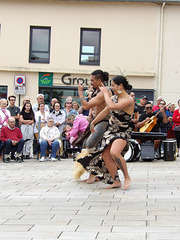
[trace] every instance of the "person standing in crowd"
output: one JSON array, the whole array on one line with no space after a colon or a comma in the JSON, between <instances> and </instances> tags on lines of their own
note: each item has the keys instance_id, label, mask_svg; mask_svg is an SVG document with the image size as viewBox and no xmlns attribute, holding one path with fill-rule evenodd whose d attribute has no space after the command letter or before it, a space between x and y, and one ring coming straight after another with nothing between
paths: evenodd
<instances>
[{"instance_id":1,"label":"person standing in crowd","mask_svg":"<svg viewBox=\"0 0 180 240\"><path fill-rule=\"evenodd\" d=\"M39 110L38 107L39 109L39 104L44 103L44 95L43 94L39 94L36 96L37 102L37 103L33 105L33 108L32 106L34 114ZM45 108L45 111L49 111L49 110L48 106L44 104Z\"/></svg>"},{"instance_id":2,"label":"person standing in crowd","mask_svg":"<svg viewBox=\"0 0 180 240\"><path fill-rule=\"evenodd\" d=\"M0 100L0 130L3 126L7 126L9 117L11 116L10 111L6 109L7 105L7 100L3 98Z\"/></svg>"},{"instance_id":3,"label":"person standing in crowd","mask_svg":"<svg viewBox=\"0 0 180 240\"><path fill-rule=\"evenodd\" d=\"M174 111L172 121L174 122L173 125L172 130L173 128L175 136L177 143L177 156L179 156L180 140L180 98L178 101L178 109L177 109Z\"/></svg>"},{"instance_id":4,"label":"person standing in crowd","mask_svg":"<svg viewBox=\"0 0 180 240\"><path fill-rule=\"evenodd\" d=\"M86 90L85 95L85 99L88 103L91 99L92 93L93 93L93 89L92 85L88 85L88 90ZM84 114L82 115L87 116L91 115L91 113L89 109L86 109L86 110L82 107L84 106L81 106L79 112L79 114Z\"/></svg>"},{"instance_id":5,"label":"person standing in crowd","mask_svg":"<svg viewBox=\"0 0 180 240\"><path fill-rule=\"evenodd\" d=\"M145 105L147 101L148 98L144 95L143 94L140 98L140 102L137 106L139 114L140 114L144 113L145 109Z\"/></svg>"},{"instance_id":6,"label":"person standing in crowd","mask_svg":"<svg viewBox=\"0 0 180 240\"><path fill-rule=\"evenodd\" d=\"M20 108L16 106L15 105L16 100L16 96L12 95L8 97L9 102L9 106L7 108L10 112L12 117L14 117L15 121L15 126L18 127L19 127L20 110Z\"/></svg>"},{"instance_id":7,"label":"person standing in crowd","mask_svg":"<svg viewBox=\"0 0 180 240\"><path fill-rule=\"evenodd\" d=\"M78 115L78 112L74 109L72 107L72 97L68 96L70 97L67 97L65 102L63 112L64 110L65 114L66 120L67 118L70 114L72 114Z\"/></svg>"},{"instance_id":8,"label":"person standing in crowd","mask_svg":"<svg viewBox=\"0 0 180 240\"><path fill-rule=\"evenodd\" d=\"M78 112L79 112L80 106L78 102L77 101L73 101L72 104L73 109L74 109Z\"/></svg>"},{"instance_id":9,"label":"person standing in crowd","mask_svg":"<svg viewBox=\"0 0 180 240\"><path fill-rule=\"evenodd\" d=\"M35 123L34 132L36 136L37 139L38 135L38 129L39 121L39 117L41 117L40 128L40 129L46 125L47 124L47 120L49 117L49 111L45 111L45 103L43 102L44 103L40 103L39 106L38 110L35 114Z\"/></svg>"},{"instance_id":10,"label":"person standing in crowd","mask_svg":"<svg viewBox=\"0 0 180 240\"><path fill-rule=\"evenodd\" d=\"M175 110L175 104L173 103L172 102L170 106L169 104L168 110L166 110L167 120L168 121L167 126L167 138L175 138L174 131L172 130L173 124L173 114Z\"/></svg>"},{"instance_id":11,"label":"person standing in crowd","mask_svg":"<svg viewBox=\"0 0 180 240\"><path fill-rule=\"evenodd\" d=\"M57 127L54 126L54 119L50 117L49 117L47 121L47 126L43 127L40 132L40 137L39 141L40 143L41 157L39 161L42 162L46 160L46 149L50 149L51 147L51 161L56 161L56 155L57 151L60 146L61 143L59 139L60 137L60 133Z\"/></svg>"},{"instance_id":12,"label":"person standing in crowd","mask_svg":"<svg viewBox=\"0 0 180 240\"><path fill-rule=\"evenodd\" d=\"M15 157L15 161L18 162L22 162L21 157L22 152L24 144L24 141L21 130L19 128L15 127L15 120L13 117L9 117L8 120L8 126L2 127L1 132L1 141L3 141L5 145L5 158L4 162L8 163L11 159L11 155L10 154L13 149L16 150Z\"/></svg>"},{"instance_id":13,"label":"person standing in crowd","mask_svg":"<svg viewBox=\"0 0 180 240\"><path fill-rule=\"evenodd\" d=\"M30 97L29 96L25 96L23 99L22 108L26 102L30 102Z\"/></svg>"},{"instance_id":14,"label":"person standing in crowd","mask_svg":"<svg viewBox=\"0 0 180 240\"><path fill-rule=\"evenodd\" d=\"M20 117L21 129L23 137L24 140L29 139L24 145L23 154L25 155L26 159L29 159L33 157L33 148L34 130L34 126L35 120L34 113L32 109L32 106L30 102L26 102L24 105L20 114Z\"/></svg>"},{"instance_id":15,"label":"person standing in crowd","mask_svg":"<svg viewBox=\"0 0 180 240\"><path fill-rule=\"evenodd\" d=\"M106 183L111 184L108 188L115 188L123 186L116 171L120 169L124 176L124 184L123 189L125 190L130 187L131 181L127 168L126 162L123 156L128 149L128 139L130 139L132 128L131 130L130 124L132 115L134 111L134 101L127 92L128 89L129 91L132 87L128 82L126 78L122 76L117 76L112 80L111 87L115 95L111 98L109 95L108 89L104 86L100 87L101 92L104 96L106 104L105 109L98 114L96 118L92 121L90 127L92 132L96 132L95 125L102 120L111 113L108 124L108 127L102 138L97 152L91 153L87 156L78 160L86 169L86 170L90 171L97 176ZM102 152L102 158L100 157Z\"/></svg>"},{"instance_id":16,"label":"person standing in crowd","mask_svg":"<svg viewBox=\"0 0 180 240\"><path fill-rule=\"evenodd\" d=\"M65 122L65 112L61 110L61 106L59 102L55 102L53 106L53 110L50 114L50 118L51 116L54 120L54 125L59 129L60 133L61 134L62 134Z\"/></svg>"},{"instance_id":17,"label":"person standing in crowd","mask_svg":"<svg viewBox=\"0 0 180 240\"><path fill-rule=\"evenodd\" d=\"M162 96L159 96L157 99L157 104L153 106L153 112L154 112L158 110L159 110L160 106L159 108L159 105L162 100Z\"/></svg>"},{"instance_id":18,"label":"person standing in crowd","mask_svg":"<svg viewBox=\"0 0 180 240\"><path fill-rule=\"evenodd\" d=\"M133 93L132 91L129 95L133 98L134 102L134 111L131 121L131 126L133 131L137 131L137 125L139 117L139 114L137 105L135 95L134 91Z\"/></svg>"},{"instance_id":19,"label":"person standing in crowd","mask_svg":"<svg viewBox=\"0 0 180 240\"><path fill-rule=\"evenodd\" d=\"M162 133L167 133L167 127L168 121L160 123L160 128ZM163 100L162 99L159 103L159 109L154 112L156 113L161 109L165 108L166 102ZM165 109L163 111L166 115L166 109ZM167 118L167 115L166 116Z\"/></svg>"},{"instance_id":20,"label":"person standing in crowd","mask_svg":"<svg viewBox=\"0 0 180 240\"><path fill-rule=\"evenodd\" d=\"M90 121L96 117L106 106L106 103L104 98L104 94L100 91L100 88L105 81L106 83L109 79L109 74L108 72L104 72L101 70L96 70L91 73L91 84L93 87L94 91L91 96L91 98L88 102L85 98L83 92L84 86L79 83L78 88L79 97L83 108L85 110L90 109L93 114L94 115L90 116ZM81 154L83 155L87 155L91 152L95 150L94 149L102 138L104 133L105 132L108 125L108 122L109 116L106 116L103 120L97 123L95 127L96 132L92 134L91 132L90 136L86 139L88 140L84 141L83 148L85 147L86 148L82 150ZM96 179L96 178L91 172L89 178L85 181L88 183L93 183ZM74 175L77 179L79 176L79 174L83 173L82 169L78 169L78 166L75 171ZM111 97L112 95L111 90L109 88L108 92Z\"/></svg>"},{"instance_id":21,"label":"person standing in crowd","mask_svg":"<svg viewBox=\"0 0 180 240\"><path fill-rule=\"evenodd\" d=\"M52 98L51 103L51 107L49 111L51 113L54 109L54 104L59 101L58 100L57 98Z\"/></svg>"}]
</instances>

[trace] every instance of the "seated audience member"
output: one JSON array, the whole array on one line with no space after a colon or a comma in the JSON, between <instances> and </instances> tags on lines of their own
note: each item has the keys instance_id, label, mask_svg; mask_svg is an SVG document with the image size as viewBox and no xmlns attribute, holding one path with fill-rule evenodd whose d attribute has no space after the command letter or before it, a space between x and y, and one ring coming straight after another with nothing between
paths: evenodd
<instances>
[{"instance_id":1,"label":"seated audience member","mask_svg":"<svg viewBox=\"0 0 180 240\"><path fill-rule=\"evenodd\" d=\"M37 113L40 104L42 103L46 104L44 102L44 95L43 94L39 94L36 96L37 102L37 103L32 106L34 107L32 107L35 115L36 111ZM49 111L49 109L47 105L45 105L45 111Z\"/></svg>"},{"instance_id":2,"label":"seated audience member","mask_svg":"<svg viewBox=\"0 0 180 240\"><path fill-rule=\"evenodd\" d=\"M144 113L145 109L145 105L147 101L148 98L144 95L143 94L140 98L140 102L141 103L137 104L137 108L139 113L140 114Z\"/></svg>"},{"instance_id":3,"label":"seated audience member","mask_svg":"<svg viewBox=\"0 0 180 240\"><path fill-rule=\"evenodd\" d=\"M84 132L89 124L89 123L86 116L84 116L81 114L77 116L76 116L73 122L73 126L71 130L69 131L67 131L66 136L72 138L72 136L74 140L83 132ZM72 139L70 142L72 143Z\"/></svg>"},{"instance_id":4,"label":"seated audience member","mask_svg":"<svg viewBox=\"0 0 180 240\"><path fill-rule=\"evenodd\" d=\"M150 119L152 117L157 114L152 110L153 108L152 104L149 102L148 101L145 105L145 112L140 115L139 120L137 124L138 129L139 128L142 128ZM157 116L157 122L155 126L149 131L152 132L160 132L160 124L163 123L167 123L167 117L165 113L165 110L163 109L161 109L161 111ZM159 148L160 144L160 140L154 140L154 145L156 151Z\"/></svg>"},{"instance_id":5,"label":"seated audience member","mask_svg":"<svg viewBox=\"0 0 180 240\"><path fill-rule=\"evenodd\" d=\"M41 157L39 161L41 162L47 160L45 159L46 155L46 151L47 149L51 149L51 161L56 161L56 155L57 151L60 146L61 143L59 139L60 139L60 133L57 127L54 126L54 119L50 117L47 121L47 126L43 127L40 132L40 137L39 141L40 143Z\"/></svg>"},{"instance_id":6,"label":"seated audience member","mask_svg":"<svg viewBox=\"0 0 180 240\"><path fill-rule=\"evenodd\" d=\"M7 100L3 98L2 100L1 98L0 105L0 130L3 126L7 126L9 117L11 116L10 111L6 109L7 105Z\"/></svg>"},{"instance_id":7,"label":"seated audience member","mask_svg":"<svg viewBox=\"0 0 180 240\"><path fill-rule=\"evenodd\" d=\"M9 102L9 106L7 108L8 111L9 109L11 116L15 118L15 126L18 127L19 127L20 110L20 108L16 106L15 105L16 100L16 96L12 95L8 97Z\"/></svg>"},{"instance_id":8,"label":"seated audience member","mask_svg":"<svg viewBox=\"0 0 180 240\"><path fill-rule=\"evenodd\" d=\"M26 102L23 107L21 112L20 114L21 132L22 130L23 138L24 140L29 139L27 142L25 142L23 150L23 154L25 155L26 159L31 159L29 158L33 157L32 149L34 136L34 124L35 120L34 113L32 109L32 106L30 102Z\"/></svg>"},{"instance_id":9,"label":"seated audience member","mask_svg":"<svg viewBox=\"0 0 180 240\"><path fill-rule=\"evenodd\" d=\"M52 98L51 103L51 107L49 111L51 113L54 109L54 104L59 101L58 100L57 98Z\"/></svg>"},{"instance_id":10,"label":"seated audience member","mask_svg":"<svg viewBox=\"0 0 180 240\"><path fill-rule=\"evenodd\" d=\"M10 153L14 150L16 151L15 157L15 161L18 162L22 162L21 157L22 152L24 144L24 141L21 130L19 128L15 127L15 119L12 117L11 116L8 120L8 126L2 128L1 131L1 141L3 141L5 145L5 163L10 162L11 157Z\"/></svg>"},{"instance_id":11,"label":"seated audience member","mask_svg":"<svg viewBox=\"0 0 180 240\"><path fill-rule=\"evenodd\" d=\"M38 125L40 125L40 129L45 126L46 126L47 122L47 120L49 117L49 111L45 111L45 103L40 103L39 106L38 110L35 114L35 120L36 124L35 122L34 132L36 136L37 139L38 131ZM41 121L39 124L39 119L41 116Z\"/></svg>"},{"instance_id":12,"label":"seated audience member","mask_svg":"<svg viewBox=\"0 0 180 240\"><path fill-rule=\"evenodd\" d=\"M76 110L72 108L72 97L67 97L65 103L63 110L64 111L66 115L65 114L67 120L67 117L71 114L79 115L78 114L78 112Z\"/></svg>"},{"instance_id":13,"label":"seated audience member","mask_svg":"<svg viewBox=\"0 0 180 240\"><path fill-rule=\"evenodd\" d=\"M55 103L53 107L53 110L50 115L50 118L51 116L54 120L54 125L59 129L60 133L61 134L62 134L65 121L65 112L63 111L61 111L61 107L60 103L56 102Z\"/></svg>"},{"instance_id":14,"label":"seated audience member","mask_svg":"<svg viewBox=\"0 0 180 240\"><path fill-rule=\"evenodd\" d=\"M159 108L159 105L162 99L162 96L159 96L157 99L157 104L153 106L153 112L159 110L160 106Z\"/></svg>"}]
</instances>

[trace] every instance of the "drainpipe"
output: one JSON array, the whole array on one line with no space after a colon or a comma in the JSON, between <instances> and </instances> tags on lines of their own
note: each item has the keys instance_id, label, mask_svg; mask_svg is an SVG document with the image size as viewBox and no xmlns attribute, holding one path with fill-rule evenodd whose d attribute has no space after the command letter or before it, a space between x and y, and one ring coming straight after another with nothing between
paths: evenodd
<instances>
[{"instance_id":1,"label":"drainpipe","mask_svg":"<svg viewBox=\"0 0 180 240\"><path fill-rule=\"evenodd\" d=\"M160 26L159 43L159 49L158 64L158 68L157 85L157 95L160 96L161 94L162 78L162 65L163 49L163 36L164 30L163 32L164 28L164 12L165 2L164 2L161 7L161 11Z\"/></svg>"}]
</instances>

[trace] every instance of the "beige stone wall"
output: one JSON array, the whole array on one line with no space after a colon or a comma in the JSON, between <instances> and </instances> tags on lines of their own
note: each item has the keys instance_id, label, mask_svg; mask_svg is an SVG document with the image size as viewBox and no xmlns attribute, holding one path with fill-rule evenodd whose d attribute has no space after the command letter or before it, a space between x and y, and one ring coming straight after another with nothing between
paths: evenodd
<instances>
[{"instance_id":1,"label":"beige stone wall","mask_svg":"<svg viewBox=\"0 0 180 240\"><path fill-rule=\"evenodd\" d=\"M78 77L82 76L87 77L94 70L98 68L108 71L112 77L113 76L123 73L128 76L129 80L135 88L144 89L155 89L164 96L167 101L170 97L174 101L178 98L179 70L179 42L180 34L179 21L180 23L179 5L164 7L163 44L162 73L161 85L159 83L159 54L160 24L160 16L162 5L151 3L90 2L50 1L27 1L13 1L5 0L0 2L0 22L1 26L0 47L0 84L4 84L4 80L9 85L8 94L13 91L12 81L14 74L21 73L27 75L27 95L29 95L33 100L38 92L38 72L54 72L54 85L60 85L58 80L63 74L68 73ZM102 28L101 49L101 62L100 66L83 66L79 64L80 30L81 27L98 28ZM51 49L50 64L29 63L29 42L30 26L51 26ZM172 80L172 84L168 87L170 79ZM162 89L157 89L160 85Z\"/></svg>"}]
</instances>

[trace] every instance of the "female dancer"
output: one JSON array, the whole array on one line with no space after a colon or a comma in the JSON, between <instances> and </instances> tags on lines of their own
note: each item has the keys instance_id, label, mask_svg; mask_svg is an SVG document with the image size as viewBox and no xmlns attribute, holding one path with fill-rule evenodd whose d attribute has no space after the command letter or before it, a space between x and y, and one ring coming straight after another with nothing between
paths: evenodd
<instances>
[{"instance_id":1,"label":"female dancer","mask_svg":"<svg viewBox=\"0 0 180 240\"><path fill-rule=\"evenodd\" d=\"M128 95L127 90L130 90L132 87L128 82L123 76L116 76L112 81L111 87L115 95L110 98L108 93L108 89L104 86L100 87L100 89L103 94L107 105L105 109L101 112L98 115L91 123L91 131L94 132L94 125L99 122L107 116L110 111L111 115L107 130L104 134L101 144L100 148L95 152L79 159L77 161L81 163L86 170L90 171L100 179L107 183L111 184L110 188L114 188L122 186L117 173L118 167L123 172L124 178L124 184L123 189L130 188L131 180L128 173L126 162L123 157L124 153L128 150L128 140L131 134L131 126L130 128L131 119L134 109L134 102L133 98ZM101 152L103 160L99 158Z\"/></svg>"}]
</instances>

